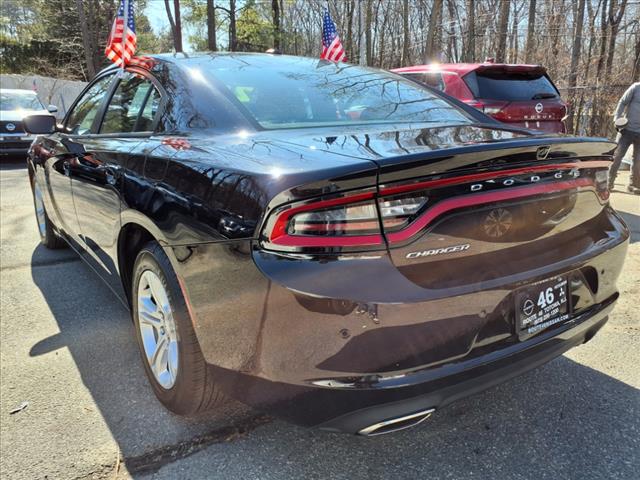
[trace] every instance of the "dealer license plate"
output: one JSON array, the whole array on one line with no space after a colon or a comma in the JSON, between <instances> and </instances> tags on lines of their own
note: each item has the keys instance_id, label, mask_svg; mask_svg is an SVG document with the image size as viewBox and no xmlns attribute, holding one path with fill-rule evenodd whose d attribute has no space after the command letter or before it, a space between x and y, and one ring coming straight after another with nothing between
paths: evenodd
<instances>
[{"instance_id":1,"label":"dealer license plate","mask_svg":"<svg viewBox=\"0 0 640 480\"><path fill-rule=\"evenodd\" d=\"M517 290L515 297L516 323L516 330L520 339L529 337L568 320L570 314L567 276L559 276L532 284Z\"/></svg>"}]
</instances>

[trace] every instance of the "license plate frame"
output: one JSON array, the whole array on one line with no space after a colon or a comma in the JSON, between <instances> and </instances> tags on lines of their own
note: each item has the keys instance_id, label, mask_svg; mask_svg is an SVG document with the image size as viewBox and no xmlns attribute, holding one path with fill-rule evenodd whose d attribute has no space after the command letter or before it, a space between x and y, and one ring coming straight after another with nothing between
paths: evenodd
<instances>
[{"instance_id":1,"label":"license plate frame","mask_svg":"<svg viewBox=\"0 0 640 480\"><path fill-rule=\"evenodd\" d=\"M571 298L568 279L568 275L559 275L526 285L516 290L514 303L515 313L515 324L516 332L520 340L527 339L551 328L571 320Z\"/></svg>"}]
</instances>

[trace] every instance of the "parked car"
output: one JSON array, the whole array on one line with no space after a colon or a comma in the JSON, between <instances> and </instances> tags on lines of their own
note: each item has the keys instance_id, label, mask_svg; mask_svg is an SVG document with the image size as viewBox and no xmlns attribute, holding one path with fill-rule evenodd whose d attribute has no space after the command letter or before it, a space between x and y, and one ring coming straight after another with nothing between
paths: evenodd
<instances>
[{"instance_id":1,"label":"parked car","mask_svg":"<svg viewBox=\"0 0 640 480\"><path fill-rule=\"evenodd\" d=\"M35 91L16 89L0 89L0 156L13 155L26 155L33 138L25 132L22 125L22 121L24 117L32 114L46 114L56 112L58 108L52 105L45 109Z\"/></svg>"},{"instance_id":2,"label":"parked car","mask_svg":"<svg viewBox=\"0 0 640 480\"><path fill-rule=\"evenodd\" d=\"M525 65L497 64L489 61L481 64L460 63L456 64L435 64L406 67L392 70L397 73L411 79L438 89L480 110L499 121L515 126L552 133L566 133L564 119L567 114L567 104L562 100L558 90L547 73L545 68L539 65Z\"/></svg>"},{"instance_id":3,"label":"parked car","mask_svg":"<svg viewBox=\"0 0 640 480\"><path fill-rule=\"evenodd\" d=\"M25 118L26 130L39 136L29 152L28 169L42 244L53 249L69 243L131 310L144 367L157 398L170 410L183 415L211 409L224 394L294 422L329 430L375 435L414 425L450 402L538 366L593 337L605 323L619 295L615 285L627 248L629 231L608 202L607 175L614 143L601 139L534 135L528 130L507 127L432 90L386 71L276 54L158 55L145 59L146 68L131 66L122 76L115 67L102 71L79 97L59 128L48 115Z\"/></svg>"}]
</instances>

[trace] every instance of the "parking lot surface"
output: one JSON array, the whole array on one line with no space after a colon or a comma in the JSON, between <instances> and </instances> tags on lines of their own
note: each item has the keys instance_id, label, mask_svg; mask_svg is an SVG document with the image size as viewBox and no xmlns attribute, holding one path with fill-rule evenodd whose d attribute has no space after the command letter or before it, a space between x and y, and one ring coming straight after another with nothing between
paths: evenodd
<instances>
[{"instance_id":1,"label":"parking lot surface","mask_svg":"<svg viewBox=\"0 0 640 480\"><path fill-rule=\"evenodd\" d=\"M623 192L628 172L621 173L611 202L624 216L634 236L619 284L621 298L606 327L589 343L574 349L543 367L487 391L444 408L418 428L383 437L367 439L300 428L263 415L232 401L218 410L198 418L182 419L162 409L145 380L128 312L90 270L69 250L49 251L39 245L26 169L22 164L3 161L0 177L0 477L10 479L168 478L283 479L293 478L370 479L384 478L637 479L640 471L640 198Z\"/></svg>"}]
</instances>

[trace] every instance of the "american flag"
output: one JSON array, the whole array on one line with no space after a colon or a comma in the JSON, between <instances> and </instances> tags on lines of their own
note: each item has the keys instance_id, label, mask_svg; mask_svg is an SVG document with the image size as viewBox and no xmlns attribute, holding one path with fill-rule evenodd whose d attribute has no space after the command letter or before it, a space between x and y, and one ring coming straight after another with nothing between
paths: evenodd
<instances>
[{"instance_id":1,"label":"american flag","mask_svg":"<svg viewBox=\"0 0 640 480\"><path fill-rule=\"evenodd\" d=\"M320 58L326 60L338 62L346 61L346 55L335 26L328 9L326 9L323 18L323 27L322 40L323 46Z\"/></svg>"},{"instance_id":2,"label":"american flag","mask_svg":"<svg viewBox=\"0 0 640 480\"><path fill-rule=\"evenodd\" d=\"M122 66L129 63L136 49L137 41L134 18L133 0L121 0L106 46L105 53L108 58L118 66Z\"/></svg>"}]
</instances>

